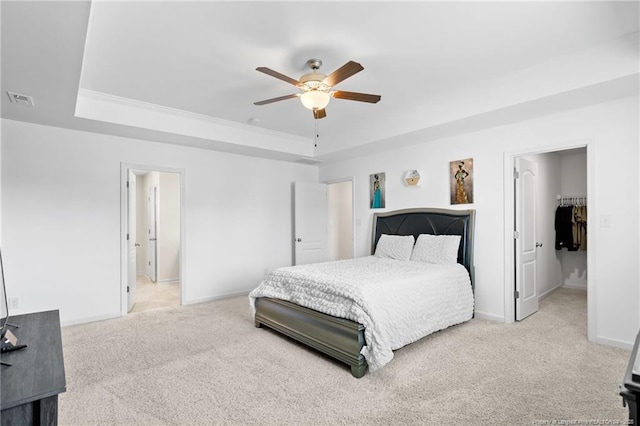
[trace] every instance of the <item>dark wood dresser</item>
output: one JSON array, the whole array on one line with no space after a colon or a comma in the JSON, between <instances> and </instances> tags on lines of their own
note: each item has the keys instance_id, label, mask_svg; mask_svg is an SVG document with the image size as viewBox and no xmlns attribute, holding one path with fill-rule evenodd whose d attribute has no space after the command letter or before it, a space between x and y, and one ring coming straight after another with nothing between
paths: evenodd
<instances>
[{"instance_id":1,"label":"dark wood dresser","mask_svg":"<svg viewBox=\"0 0 640 426\"><path fill-rule=\"evenodd\" d=\"M13 364L10 366L1 366L0 387L1 391L0 410L1 425L56 425L58 416L58 394L66 391L66 386L59 316L59 312L56 310L9 317L9 322L20 327L12 330L18 338L18 343L26 343L29 347L1 354L2 361Z\"/></svg>"},{"instance_id":2,"label":"dark wood dresser","mask_svg":"<svg viewBox=\"0 0 640 426\"><path fill-rule=\"evenodd\" d=\"M630 424L637 425L639 420L638 413L638 403L640 400L640 354L639 350L640 342L640 331L636 338L633 350L628 364L620 394L623 398L623 403L627 405L629 409L629 416Z\"/></svg>"}]
</instances>

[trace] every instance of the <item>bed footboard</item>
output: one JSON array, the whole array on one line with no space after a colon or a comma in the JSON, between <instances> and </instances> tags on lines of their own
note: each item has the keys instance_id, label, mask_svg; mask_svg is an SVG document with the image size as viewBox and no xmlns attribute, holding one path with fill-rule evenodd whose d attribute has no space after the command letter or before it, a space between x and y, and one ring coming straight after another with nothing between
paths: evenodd
<instances>
[{"instance_id":1,"label":"bed footboard","mask_svg":"<svg viewBox=\"0 0 640 426\"><path fill-rule=\"evenodd\" d=\"M365 375L367 365L366 361L360 351L365 344L364 333L364 326L355 322L321 313L283 300L267 298L257 298L255 302L256 311L255 322L256 327L266 326L286 335L349 365L353 376L359 379Z\"/></svg>"}]
</instances>

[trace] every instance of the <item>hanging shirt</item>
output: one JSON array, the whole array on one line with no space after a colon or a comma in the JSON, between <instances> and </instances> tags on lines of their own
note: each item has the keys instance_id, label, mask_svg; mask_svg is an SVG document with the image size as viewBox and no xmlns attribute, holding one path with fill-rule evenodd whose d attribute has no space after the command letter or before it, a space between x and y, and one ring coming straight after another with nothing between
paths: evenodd
<instances>
[{"instance_id":1,"label":"hanging shirt","mask_svg":"<svg viewBox=\"0 0 640 426\"><path fill-rule=\"evenodd\" d=\"M573 206L560 206L556 209L555 222L555 228L556 232L555 247L557 251L565 248L570 251L574 251L577 250L574 245L573 234Z\"/></svg>"},{"instance_id":2,"label":"hanging shirt","mask_svg":"<svg viewBox=\"0 0 640 426\"><path fill-rule=\"evenodd\" d=\"M574 209L574 228L573 232L574 238L574 246L578 249L583 251L587 250L587 210L586 206L575 206Z\"/></svg>"}]
</instances>

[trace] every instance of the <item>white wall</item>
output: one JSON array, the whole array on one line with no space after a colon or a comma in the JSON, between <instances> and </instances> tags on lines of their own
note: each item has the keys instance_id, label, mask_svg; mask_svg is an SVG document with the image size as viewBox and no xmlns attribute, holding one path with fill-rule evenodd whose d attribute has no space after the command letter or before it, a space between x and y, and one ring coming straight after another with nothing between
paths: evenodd
<instances>
[{"instance_id":1,"label":"white wall","mask_svg":"<svg viewBox=\"0 0 640 426\"><path fill-rule=\"evenodd\" d=\"M622 167L624 158L638 159L638 97L632 97L546 116L514 124L432 141L416 140L414 145L394 151L362 156L356 159L320 165L320 181L326 181L355 175L356 248L358 256L369 254L372 212L368 206L368 175L382 170L387 173L387 210L420 206L449 207L448 161L473 157L474 161L475 203L472 207L477 210L475 257L476 297L476 311L480 317L504 319L505 296L504 171L505 153L544 151L570 144L588 143L593 152L593 208L589 213L592 222L604 214L610 215L612 226L608 228L594 227L595 235L590 237L591 242L597 239L598 244L588 246L595 259L589 278L597 290L596 299L597 321L595 333L598 341L626 346L631 344L640 325L640 300L638 279L639 233L637 220L628 220L638 217L638 197L628 195L637 193L639 176L634 167ZM423 177L419 188L408 188L402 185L402 178L408 169L419 169ZM621 199L625 199L625 208L622 212L618 206Z\"/></svg>"},{"instance_id":2,"label":"white wall","mask_svg":"<svg viewBox=\"0 0 640 426\"><path fill-rule=\"evenodd\" d=\"M575 153L561 156L561 162L560 166L561 174L561 194L565 196L586 196L587 192L587 162L586 153ZM562 266L562 284L566 287L587 290L587 251L574 251L560 250L559 255ZM596 217L589 217L589 212L587 212L587 220L594 220ZM589 246L587 235L587 247Z\"/></svg>"},{"instance_id":3,"label":"white wall","mask_svg":"<svg viewBox=\"0 0 640 426\"><path fill-rule=\"evenodd\" d=\"M248 291L260 283L264 270L291 264L292 237L291 228L291 181L318 181L318 169L313 166L276 161L38 125L8 120L2 120L2 243L8 290L13 297L20 297L20 313L60 308L62 323L67 324L89 320L120 316L121 291L120 272L121 163L152 165L185 169L186 239L184 272L186 293L182 303L191 303Z\"/></svg>"},{"instance_id":4,"label":"white wall","mask_svg":"<svg viewBox=\"0 0 640 426\"><path fill-rule=\"evenodd\" d=\"M176 173L171 173L163 172L159 174L159 199L158 205L159 209L158 216L158 271L157 282L179 281L180 229L180 175Z\"/></svg>"}]
</instances>

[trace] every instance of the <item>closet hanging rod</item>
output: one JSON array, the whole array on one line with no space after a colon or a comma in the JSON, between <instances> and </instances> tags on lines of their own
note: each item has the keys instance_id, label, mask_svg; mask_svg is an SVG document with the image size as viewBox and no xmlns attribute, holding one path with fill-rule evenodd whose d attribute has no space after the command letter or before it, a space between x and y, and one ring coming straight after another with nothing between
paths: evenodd
<instances>
[{"instance_id":1,"label":"closet hanging rod","mask_svg":"<svg viewBox=\"0 0 640 426\"><path fill-rule=\"evenodd\" d=\"M561 207L562 206L586 206L587 202L587 196L567 196L557 195L557 199Z\"/></svg>"}]
</instances>

